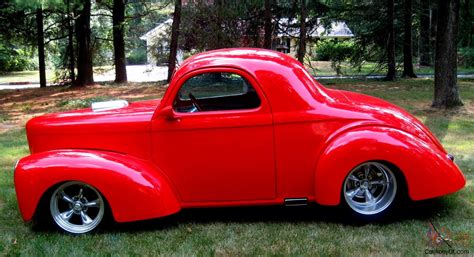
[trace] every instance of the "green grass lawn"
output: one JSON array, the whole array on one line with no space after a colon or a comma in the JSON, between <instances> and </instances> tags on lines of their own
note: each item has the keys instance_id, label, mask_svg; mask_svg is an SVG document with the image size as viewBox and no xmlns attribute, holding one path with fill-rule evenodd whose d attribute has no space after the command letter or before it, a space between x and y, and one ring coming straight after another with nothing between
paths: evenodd
<instances>
[{"instance_id":1,"label":"green grass lawn","mask_svg":"<svg viewBox=\"0 0 474 257\"><path fill-rule=\"evenodd\" d=\"M38 69L33 71L28 71L6 72L0 72L0 84L20 82L26 82L39 83L39 73ZM101 66L99 67L94 67L95 74L96 73L102 73L110 70L114 68L111 66ZM54 71L50 70L46 70L46 79L48 83L52 82L55 80L55 76Z\"/></svg>"},{"instance_id":2,"label":"green grass lawn","mask_svg":"<svg viewBox=\"0 0 474 257\"><path fill-rule=\"evenodd\" d=\"M422 256L427 248L427 233L430 221L447 232L454 248L468 250L474 254L474 80L464 79L459 82L465 106L455 112L429 109L433 88L433 79L416 79L393 82L342 80L325 80L321 82L329 87L360 92L380 97L403 107L425 122L441 141L448 151L454 154L468 181L465 189L457 193L437 199L408 205L398 209L394 218L384 224L356 225L340 214L339 209L318 206L300 207L260 207L187 210L171 217L156 220L115 225L96 234L75 237L51 231L34 231L29 224L24 224L18 211L13 184L13 165L15 160L29 153L24 130L18 125L10 125L13 114L5 116L1 124L8 127L0 135L0 255L60 256L109 255L221 256L259 255L294 256L310 255L349 256L378 256L382 255L409 256ZM62 104L66 99L52 100L52 106L63 108L69 106ZM16 92L0 94L0 99L9 93L14 98ZM149 98L152 93L148 95L137 94L137 97ZM58 89L50 95L58 94L65 89ZM105 87L101 93L105 95L109 88Z\"/></svg>"},{"instance_id":3,"label":"green grass lawn","mask_svg":"<svg viewBox=\"0 0 474 257\"><path fill-rule=\"evenodd\" d=\"M37 71L21 71L17 72L0 73L0 84L16 82L35 82L39 83L39 72ZM46 71L46 78L47 82L52 82L54 79L54 72L50 71Z\"/></svg>"},{"instance_id":4,"label":"green grass lawn","mask_svg":"<svg viewBox=\"0 0 474 257\"><path fill-rule=\"evenodd\" d=\"M348 63L342 63L342 69L343 75L352 76L376 75L386 75L386 69L380 69L377 63L370 62L366 62L361 66L360 70L353 67ZM316 61L312 63L312 68L307 66L310 71L313 75L322 76L335 76L336 73L332 67L330 61ZM434 74L434 66L429 67L427 66L419 66L415 64L414 67L414 72L417 74ZM463 74L474 74L474 67L458 67L458 73ZM401 74L401 70L398 73L399 77Z\"/></svg>"}]
</instances>

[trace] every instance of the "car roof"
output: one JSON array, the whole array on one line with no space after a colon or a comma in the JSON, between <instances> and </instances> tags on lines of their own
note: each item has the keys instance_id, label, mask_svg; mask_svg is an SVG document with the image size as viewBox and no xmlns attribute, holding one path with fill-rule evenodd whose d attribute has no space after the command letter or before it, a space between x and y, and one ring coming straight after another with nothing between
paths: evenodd
<instances>
[{"instance_id":1,"label":"car roof","mask_svg":"<svg viewBox=\"0 0 474 257\"><path fill-rule=\"evenodd\" d=\"M289 110L304 109L315 99L322 99L324 94L324 90L314 79L299 61L288 55L280 52L265 49L253 48L227 48L200 53L186 59L173 76L171 84L175 83L189 72L201 69L215 67L225 67L236 68L245 71L255 79L271 102L273 109Z\"/></svg>"},{"instance_id":2,"label":"car roof","mask_svg":"<svg viewBox=\"0 0 474 257\"><path fill-rule=\"evenodd\" d=\"M185 60L181 66L180 66L175 75L179 77L188 71L211 66L237 66L245 70L249 71L251 67L250 66L254 67L256 61L259 62L271 62L288 67L303 67L300 62L288 55L283 53L271 50L258 48L224 48L226 49L221 49L209 51L197 54Z\"/></svg>"}]
</instances>

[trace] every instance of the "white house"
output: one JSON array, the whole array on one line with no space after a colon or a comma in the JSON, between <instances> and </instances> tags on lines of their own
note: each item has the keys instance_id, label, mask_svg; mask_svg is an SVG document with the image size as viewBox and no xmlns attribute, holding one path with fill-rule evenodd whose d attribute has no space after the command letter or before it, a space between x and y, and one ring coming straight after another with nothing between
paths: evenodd
<instances>
[{"instance_id":1,"label":"white house","mask_svg":"<svg viewBox=\"0 0 474 257\"><path fill-rule=\"evenodd\" d=\"M157 65L164 64L168 62L168 57L170 49L169 45L171 33L171 28L173 20L174 19L170 18L163 22L157 25L157 26L140 37L140 39L146 41L147 53L147 63L153 65ZM178 50L177 59L177 64L182 63L183 59L183 51Z\"/></svg>"},{"instance_id":2,"label":"white house","mask_svg":"<svg viewBox=\"0 0 474 257\"><path fill-rule=\"evenodd\" d=\"M327 28L320 23L318 18L318 26L314 26L310 31L307 31L308 39L307 45L307 49L311 48L313 42L317 41L319 39L325 39L329 38L340 39L348 39L354 37L353 33L346 24L345 22L341 21L335 21L331 22L329 28ZM277 34L277 39L278 43L276 47L277 50L292 54L296 54L298 46L299 33L300 27L295 25L299 23L295 18L290 22L287 18L282 18L279 22L278 27L280 28Z\"/></svg>"},{"instance_id":3,"label":"white house","mask_svg":"<svg viewBox=\"0 0 474 257\"><path fill-rule=\"evenodd\" d=\"M171 32L171 28L173 19L170 18L159 24L154 28L139 38L146 41L147 49L147 62L153 65L166 64L169 52L169 44ZM290 21L286 18L283 18L278 21L278 30L273 40L273 47L276 50L295 55L297 50L298 45L299 31L298 22L295 18ZM344 21L334 21L330 23L330 28L327 28L322 25L314 26L311 30L307 32L308 36L307 49L311 49L312 45L316 40L328 38L347 39L354 36L352 32L348 27ZM182 63L183 59L183 51L179 49L177 59L178 63ZM318 18L318 24L320 23Z\"/></svg>"}]
</instances>

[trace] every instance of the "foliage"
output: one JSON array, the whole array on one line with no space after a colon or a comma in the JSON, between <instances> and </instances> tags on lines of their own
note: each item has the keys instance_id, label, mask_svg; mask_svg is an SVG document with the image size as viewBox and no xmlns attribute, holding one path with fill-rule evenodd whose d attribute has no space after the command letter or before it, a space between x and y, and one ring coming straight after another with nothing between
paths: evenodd
<instances>
[{"instance_id":1,"label":"foliage","mask_svg":"<svg viewBox=\"0 0 474 257\"><path fill-rule=\"evenodd\" d=\"M93 62L94 66L102 66L109 65L113 64L113 58L112 23L111 19L107 16L103 15L104 14L103 10L99 9L100 6L96 5L93 5L92 13L95 15L91 17L91 33L93 52L92 50Z\"/></svg>"},{"instance_id":2,"label":"foliage","mask_svg":"<svg viewBox=\"0 0 474 257\"><path fill-rule=\"evenodd\" d=\"M367 61L380 63L377 69L385 69L387 56L386 49L388 34L388 27L390 22L386 17L387 10L386 5L386 1L347 0L346 0L329 0L329 12L326 18L330 20L344 20L355 36L354 39L354 51L350 61L355 67L359 67ZM396 56L400 56L403 39L401 32L403 23L401 10L403 10L401 3L404 1L395 1L395 14L394 18L395 34Z\"/></svg>"},{"instance_id":3,"label":"foliage","mask_svg":"<svg viewBox=\"0 0 474 257\"><path fill-rule=\"evenodd\" d=\"M82 99L78 98L71 99L67 99L60 101L55 105L58 107L62 107L70 109L74 109L85 108L90 107L93 102L98 102L108 100L110 100L110 97L102 96L96 96L94 97Z\"/></svg>"},{"instance_id":4,"label":"foliage","mask_svg":"<svg viewBox=\"0 0 474 257\"><path fill-rule=\"evenodd\" d=\"M29 16L23 11L17 8L13 0L0 1L0 71L15 71L35 69L37 65L36 62L31 60L34 56L32 52L32 46L35 42L35 33L33 33L34 26L29 25L35 20L30 16Z\"/></svg>"},{"instance_id":5,"label":"foliage","mask_svg":"<svg viewBox=\"0 0 474 257\"><path fill-rule=\"evenodd\" d=\"M29 48L17 48L13 46L6 47L0 43L0 71L14 71L33 70L38 68L36 60L31 52Z\"/></svg>"},{"instance_id":6,"label":"foliage","mask_svg":"<svg viewBox=\"0 0 474 257\"><path fill-rule=\"evenodd\" d=\"M464 47L466 48L461 48L459 51L459 63L461 66L468 67L474 67L474 48L470 47Z\"/></svg>"},{"instance_id":7,"label":"foliage","mask_svg":"<svg viewBox=\"0 0 474 257\"><path fill-rule=\"evenodd\" d=\"M234 5L223 6L215 4L210 4L206 1L202 1L191 2L187 5L183 6L182 11L181 30L180 28L182 40L180 44L182 49L188 50L195 49L201 51L221 48L238 46L239 40L241 37L241 33L239 21L239 16L237 10Z\"/></svg>"},{"instance_id":8,"label":"foliage","mask_svg":"<svg viewBox=\"0 0 474 257\"><path fill-rule=\"evenodd\" d=\"M130 51L127 55L126 57L127 61L127 64L134 65L141 64L145 64L147 60L147 53L145 48L141 47Z\"/></svg>"},{"instance_id":9,"label":"foliage","mask_svg":"<svg viewBox=\"0 0 474 257\"><path fill-rule=\"evenodd\" d=\"M172 0L157 0L153 1L149 0L129 0L127 5L126 12L127 21L125 25L125 34L126 48L129 52L144 46L144 41L140 39L141 36L169 18L170 14L173 10L171 9L169 4Z\"/></svg>"},{"instance_id":10,"label":"foliage","mask_svg":"<svg viewBox=\"0 0 474 257\"><path fill-rule=\"evenodd\" d=\"M355 43L351 40L323 39L325 40L319 40L316 44L315 50L316 54L316 60L327 61L331 61L331 67L335 70L337 75L342 75L342 69L341 64L352 56L355 51Z\"/></svg>"}]
</instances>

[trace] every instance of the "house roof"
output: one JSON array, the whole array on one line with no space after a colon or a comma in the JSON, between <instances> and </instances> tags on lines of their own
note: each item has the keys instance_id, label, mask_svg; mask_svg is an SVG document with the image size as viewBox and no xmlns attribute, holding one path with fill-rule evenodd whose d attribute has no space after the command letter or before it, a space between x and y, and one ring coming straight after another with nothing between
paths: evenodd
<instances>
[{"instance_id":1,"label":"house roof","mask_svg":"<svg viewBox=\"0 0 474 257\"><path fill-rule=\"evenodd\" d=\"M325 26L321 25L316 26L307 34L313 38L348 38L354 36L352 32L344 21L334 21L330 23L330 28L326 28ZM279 20L279 24L280 30L277 34L278 37L299 37L299 27L295 26L298 23L296 19L292 19L290 22L287 18L283 18ZM157 25L157 26L140 37L141 40L148 40L158 36L166 35L167 31L170 27L174 19L170 18L165 21ZM318 23L320 23L319 20L318 18Z\"/></svg>"},{"instance_id":2,"label":"house roof","mask_svg":"<svg viewBox=\"0 0 474 257\"><path fill-rule=\"evenodd\" d=\"M142 40L148 40L158 36L161 36L167 33L167 29L172 25L173 20L174 19L170 18L165 21L159 24L154 28L146 33L139 38Z\"/></svg>"}]
</instances>

